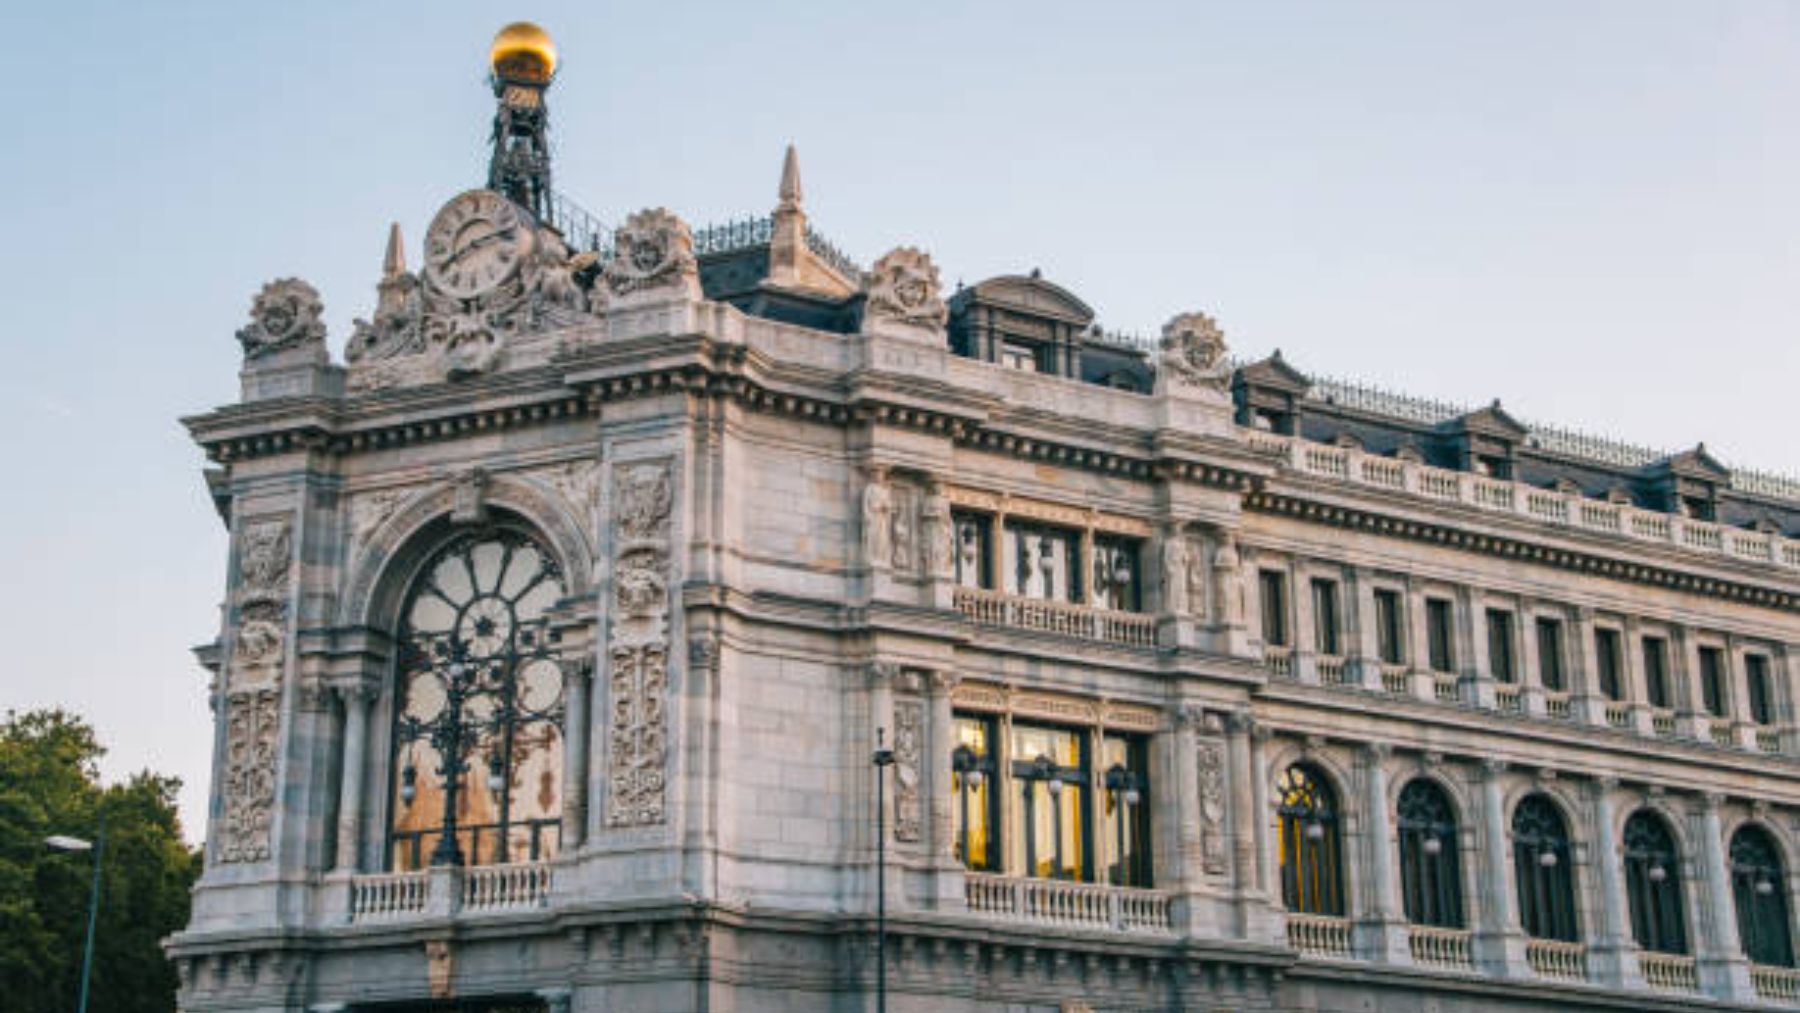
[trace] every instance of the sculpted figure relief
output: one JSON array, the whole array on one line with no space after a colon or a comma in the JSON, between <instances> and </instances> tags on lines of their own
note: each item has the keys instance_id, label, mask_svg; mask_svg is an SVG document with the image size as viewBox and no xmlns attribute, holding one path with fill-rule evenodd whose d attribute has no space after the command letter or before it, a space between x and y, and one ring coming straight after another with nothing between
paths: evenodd
<instances>
[{"instance_id":1,"label":"sculpted figure relief","mask_svg":"<svg viewBox=\"0 0 1800 1013\"><path fill-rule=\"evenodd\" d=\"M940 294L939 272L926 253L911 247L900 247L881 257L872 267L867 277L866 323L894 323L933 330L943 329L948 317L948 310Z\"/></svg>"},{"instance_id":2,"label":"sculpted figure relief","mask_svg":"<svg viewBox=\"0 0 1800 1013\"><path fill-rule=\"evenodd\" d=\"M891 551L890 524L891 503L884 473L876 469L871 469L866 477L863 491L862 518L865 559L872 566L887 566L890 562Z\"/></svg>"},{"instance_id":3,"label":"sculpted figure relief","mask_svg":"<svg viewBox=\"0 0 1800 1013\"><path fill-rule=\"evenodd\" d=\"M1229 379L1231 370L1226 357L1227 348L1222 331L1210 316L1198 312L1180 314L1163 326L1162 351L1158 361L1159 374L1166 373L1169 380L1179 386L1206 387L1222 390Z\"/></svg>"},{"instance_id":4,"label":"sculpted figure relief","mask_svg":"<svg viewBox=\"0 0 1800 1013\"><path fill-rule=\"evenodd\" d=\"M906 842L918 841L922 835L923 809L920 788L923 775L921 766L924 717L923 704L915 701L897 701L894 706L894 740L896 792L894 818L894 835L896 840Z\"/></svg>"},{"instance_id":5,"label":"sculpted figure relief","mask_svg":"<svg viewBox=\"0 0 1800 1013\"><path fill-rule=\"evenodd\" d=\"M1212 560L1214 585L1215 621L1227 627L1241 626L1244 621L1244 609L1243 590L1239 578L1240 558L1232 535L1227 532L1219 535L1219 543Z\"/></svg>"},{"instance_id":6,"label":"sculpted figure relief","mask_svg":"<svg viewBox=\"0 0 1800 1013\"><path fill-rule=\"evenodd\" d=\"M629 296L667 286L675 286L698 275L690 229L681 219L664 208L644 210L634 214L616 231L613 256L604 267L601 277L608 294L615 297Z\"/></svg>"},{"instance_id":7,"label":"sculpted figure relief","mask_svg":"<svg viewBox=\"0 0 1800 1013\"><path fill-rule=\"evenodd\" d=\"M247 523L240 538L240 554L239 565L240 581L239 594L240 600L284 599L292 554L289 522L283 519Z\"/></svg>"},{"instance_id":8,"label":"sculpted figure relief","mask_svg":"<svg viewBox=\"0 0 1800 1013\"><path fill-rule=\"evenodd\" d=\"M669 473L664 464L624 466L615 472L617 483L617 514L621 535L630 540L658 539L666 536L672 494Z\"/></svg>"},{"instance_id":9,"label":"sculpted figure relief","mask_svg":"<svg viewBox=\"0 0 1800 1013\"><path fill-rule=\"evenodd\" d=\"M1208 874L1222 874L1225 870L1226 853L1224 835L1225 795L1224 746L1216 741L1206 741L1200 746L1198 754L1203 867Z\"/></svg>"},{"instance_id":10,"label":"sculpted figure relief","mask_svg":"<svg viewBox=\"0 0 1800 1013\"><path fill-rule=\"evenodd\" d=\"M934 483L927 490L921 509L921 534L924 550L926 572L929 577L948 577L951 571L952 557L952 519L950 503L940 487Z\"/></svg>"},{"instance_id":11,"label":"sculpted figure relief","mask_svg":"<svg viewBox=\"0 0 1800 1013\"><path fill-rule=\"evenodd\" d=\"M1164 533L1161 546L1163 591L1165 596L1164 611L1177 614L1185 614L1189 611L1188 588L1189 572L1186 543L1178 529L1170 529Z\"/></svg>"},{"instance_id":12,"label":"sculpted figure relief","mask_svg":"<svg viewBox=\"0 0 1800 1013\"><path fill-rule=\"evenodd\" d=\"M322 303L318 292L308 283L295 277L271 281L263 287L253 301L250 323L236 333L247 359L253 360L284 349L310 344L323 347L326 330L322 318Z\"/></svg>"}]
</instances>

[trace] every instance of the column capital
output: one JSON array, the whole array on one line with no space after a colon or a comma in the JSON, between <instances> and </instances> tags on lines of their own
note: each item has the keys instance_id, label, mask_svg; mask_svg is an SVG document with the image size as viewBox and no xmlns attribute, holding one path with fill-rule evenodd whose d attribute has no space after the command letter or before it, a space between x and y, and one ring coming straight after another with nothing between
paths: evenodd
<instances>
[{"instance_id":1,"label":"column capital","mask_svg":"<svg viewBox=\"0 0 1800 1013\"><path fill-rule=\"evenodd\" d=\"M1700 793L1698 797L1702 812L1711 815L1716 815L1727 797L1724 793L1716 791L1705 791Z\"/></svg>"},{"instance_id":2,"label":"column capital","mask_svg":"<svg viewBox=\"0 0 1800 1013\"><path fill-rule=\"evenodd\" d=\"M1485 757L1480 760L1480 768L1487 777L1495 778L1507 771L1510 765L1507 761L1490 757Z\"/></svg>"},{"instance_id":3,"label":"column capital","mask_svg":"<svg viewBox=\"0 0 1800 1013\"><path fill-rule=\"evenodd\" d=\"M940 669L935 669L928 672L929 683L932 690L937 693L946 694L952 693L964 681L961 673L954 670Z\"/></svg>"},{"instance_id":4,"label":"column capital","mask_svg":"<svg viewBox=\"0 0 1800 1013\"><path fill-rule=\"evenodd\" d=\"M1391 743L1379 741L1363 743L1362 750L1370 759L1376 762L1384 762L1393 755L1393 747Z\"/></svg>"},{"instance_id":5,"label":"column capital","mask_svg":"<svg viewBox=\"0 0 1800 1013\"><path fill-rule=\"evenodd\" d=\"M1593 778L1592 782L1597 793L1604 795L1618 789L1621 780L1615 775L1602 775Z\"/></svg>"},{"instance_id":6,"label":"column capital","mask_svg":"<svg viewBox=\"0 0 1800 1013\"><path fill-rule=\"evenodd\" d=\"M356 675L331 680L327 685L332 692L336 694L346 707L356 704L367 705L379 696L379 686L377 680L368 676Z\"/></svg>"},{"instance_id":7,"label":"column capital","mask_svg":"<svg viewBox=\"0 0 1800 1013\"><path fill-rule=\"evenodd\" d=\"M1260 728L1260 724L1248 710L1233 710L1225 713L1224 718L1226 729L1234 734L1241 733L1249 733L1253 734Z\"/></svg>"}]
</instances>

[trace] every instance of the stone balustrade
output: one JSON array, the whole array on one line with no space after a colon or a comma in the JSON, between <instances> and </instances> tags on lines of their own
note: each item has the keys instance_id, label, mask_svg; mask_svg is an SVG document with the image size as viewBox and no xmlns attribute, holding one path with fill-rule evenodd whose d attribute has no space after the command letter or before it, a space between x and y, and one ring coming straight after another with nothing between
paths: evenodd
<instances>
[{"instance_id":1,"label":"stone balustrade","mask_svg":"<svg viewBox=\"0 0 1800 1013\"><path fill-rule=\"evenodd\" d=\"M1606 702L1604 709L1605 720L1608 726L1617 729L1625 729L1631 726L1631 715L1629 705L1618 702Z\"/></svg>"},{"instance_id":2,"label":"stone balustrade","mask_svg":"<svg viewBox=\"0 0 1800 1013\"><path fill-rule=\"evenodd\" d=\"M355 875L350 884L350 917L353 922L374 922L414 916L425 909L429 893L429 874L425 871Z\"/></svg>"},{"instance_id":3,"label":"stone balustrade","mask_svg":"<svg viewBox=\"0 0 1800 1013\"><path fill-rule=\"evenodd\" d=\"M1472 933L1467 930L1414 924L1408 926L1408 937L1411 956L1415 963L1422 966L1462 970L1472 970L1474 965Z\"/></svg>"},{"instance_id":4,"label":"stone balustrade","mask_svg":"<svg viewBox=\"0 0 1800 1013\"><path fill-rule=\"evenodd\" d=\"M965 900L970 911L1018 922L1067 927L1089 927L1123 932L1165 934L1172 930L1169 895L1157 891L1064 881L970 873L965 875Z\"/></svg>"},{"instance_id":5,"label":"stone balustrade","mask_svg":"<svg viewBox=\"0 0 1800 1013\"><path fill-rule=\"evenodd\" d=\"M1270 645L1265 645L1263 652L1264 667L1273 675L1286 678L1294 676L1292 649L1286 646Z\"/></svg>"},{"instance_id":6,"label":"stone balustrade","mask_svg":"<svg viewBox=\"0 0 1800 1013\"><path fill-rule=\"evenodd\" d=\"M1527 962L1535 973L1544 978L1579 981L1587 979L1586 962L1586 946L1580 943L1538 938L1529 938L1526 945Z\"/></svg>"},{"instance_id":7,"label":"stone balustrade","mask_svg":"<svg viewBox=\"0 0 1800 1013\"><path fill-rule=\"evenodd\" d=\"M1751 979L1757 995L1764 999L1788 1002L1800 1002L1800 970L1763 964L1751 964Z\"/></svg>"},{"instance_id":8,"label":"stone balustrade","mask_svg":"<svg viewBox=\"0 0 1800 1013\"><path fill-rule=\"evenodd\" d=\"M1287 918L1287 933L1289 945L1303 955L1339 959L1350 959L1352 955L1352 924L1347 918L1297 913L1290 913Z\"/></svg>"},{"instance_id":9,"label":"stone balustrade","mask_svg":"<svg viewBox=\"0 0 1800 1013\"><path fill-rule=\"evenodd\" d=\"M1758 751L1767 754L1776 754L1781 752L1780 734L1772 729L1757 729L1755 733L1755 742Z\"/></svg>"},{"instance_id":10,"label":"stone balustrade","mask_svg":"<svg viewBox=\"0 0 1800 1013\"><path fill-rule=\"evenodd\" d=\"M1708 738L1715 745L1722 748L1732 748L1735 744L1732 728L1728 721L1718 720L1708 722Z\"/></svg>"},{"instance_id":11,"label":"stone balustrade","mask_svg":"<svg viewBox=\"0 0 1800 1013\"><path fill-rule=\"evenodd\" d=\"M1156 643L1156 617L1147 614L1107 610L1079 604L1032 598L983 589L958 587L953 594L953 607L975 623L1048 633L1133 647L1154 647Z\"/></svg>"},{"instance_id":12,"label":"stone balustrade","mask_svg":"<svg viewBox=\"0 0 1800 1013\"><path fill-rule=\"evenodd\" d=\"M1641 974L1646 984L1651 988L1665 991L1698 992L1698 978L1695 959L1690 956L1647 951L1639 951L1638 961Z\"/></svg>"},{"instance_id":13,"label":"stone balustrade","mask_svg":"<svg viewBox=\"0 0 1800 1013\"><path fill-rule=\"evenodd\" d=\"M1652 712L1651 720L1653 733L1659 737L1672 738L1676 735L1676 721L1673 712L1668 710L1657 710Z\"/></svg>"},{"instance_id":14,"label":"stone balustrade","mask_svg":"<svg viewBox=\"0 0 1800 1013\"><path fill-rule=\"evenodd\" d=\"M540 907L546 903L552 882L551 866L542 862L525 862L467 868L462 874L461 899L462 909L468 911L488 911Z\"/></svg>"},{"instance_id":15,"label":"stone balustrade","mask_svg":"<svg viewBox=\"0 0 1800 1013\"><path fill-rule=\"evenodd\" d=\"M1282 460L1290 469L1307 475L1383 489L1410 492L1427 499L1467 505L1486 512L1510 514L1554 526L1632 540L1662 543L1684 551L1800 571L1800 540L1617 504L1465 472L1453 471L1261 431L1246 431L1250 449Z\"/></svg>"},{"instance_id":16,"label":"stone balustrade","mask_svg":"<svg viewBox=\"0 0 1800 1013\"><path fill-rule=\"evenodd\" d=\"M547 903L552 883L552 864L541 861L531 862L358 875L350 881L349 919L354 923L370 923L418 918L429 912L477 914L544 907Z\"/></svg>"},{"instance_id":17,"label":"stone balustrade","mask_svg":"<svg viewBox=\"0 0 1800 1013\"><path fill-rule=\"evenodd\" d=\"M1545 693L1545 714L1552 719L1566 721L1573 720L1573 711L1571 695L1565 691L1551 691Z\"/></svg>"},{"instance_id":18,"label":"stone balustrade","mask_svg":"<svg viewBox=\"0 0 1800 1013\"><path fill-rule=\"evenodd\" d=\"M1393 695L1407 695L1410 690L1410 673L1408 667L1403 664L1381 664L1380 669L1380 678L1384 691Z\"/></svg>"},{"instance_id":19,"label":"stone balustrade","mask_svg":"<svg viewBox=\"0 0 1800 1013\"><path fill-rule=\"evenodd\" d=\"M1494 691L1496 709L1506 713L1523 714L1524 710L1523 696L1520 688L1516 684L1496 683Z\"/></svg>"},{"instance_id":20,"label":"stone balustrade","mask_svg":"<svg viewBox=\"0 0 1800 1013\"><path fill-rule=\"evenodd\" d=\"M1435 699L1440 702L1453 704L1459 702L1460 698L1457 676L1451 673L1433 673L1432 689Z\"/></svg>"},{"instance_id":21,"label":"stone balustrade","mask_svg":"<svg viewBox=\"0 0 1800 1013\"><path fill-rule=\"evenodd\" d=\"M1343 658L1335 655L1319 655L1315 660L1315 666L1319 680L1322 684L1333 685L1340 685L1345 683L1346 673L1346 666Z\"/></svg>"}]
</instances>

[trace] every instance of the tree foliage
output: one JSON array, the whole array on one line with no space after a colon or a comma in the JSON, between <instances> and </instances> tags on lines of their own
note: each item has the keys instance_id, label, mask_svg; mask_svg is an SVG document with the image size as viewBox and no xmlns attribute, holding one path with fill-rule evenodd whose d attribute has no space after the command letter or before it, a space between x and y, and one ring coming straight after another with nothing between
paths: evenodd
<instances>
[{"instance_id":1,"label":"tree foliage","mask_svg":"<svg viewBox=\"0 0 1800 1013\"><path fill-rule=\"evenodd\" d=\"M142 1013L175 1009L176 977L160 948L161 939L187 923L190 889L200 867L200 854L183 843L175 806L180 780L144 770L120 784L102 786L96 763L104 751L90 726L78 717L57 709L8 713L0 726L0 1009L50 1012L76 1009L93 865L93 852L58 852L45 845L45 837L57 834L95 840L104 811L106 836L89 1006L90 1010Z\"/></svg>"}]
</instances>

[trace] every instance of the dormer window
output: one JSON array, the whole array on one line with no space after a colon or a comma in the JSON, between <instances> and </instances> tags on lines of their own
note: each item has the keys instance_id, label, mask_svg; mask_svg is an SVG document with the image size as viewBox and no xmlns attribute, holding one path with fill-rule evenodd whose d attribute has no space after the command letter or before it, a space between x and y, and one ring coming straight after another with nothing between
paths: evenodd
<instances>
[{"instance_id":1,"label":"dormer window","mask_svg":"<svg viewBox=\"0 0 1800 1013\"><path fill-rule=\"evenodd\" d=\"M1017 370L1035 372L1040 371L1036 350L1030 346L1013 342L1005 342L1001 350L1000 363L1005 367Z\"/></svg>"}]
</instances>

